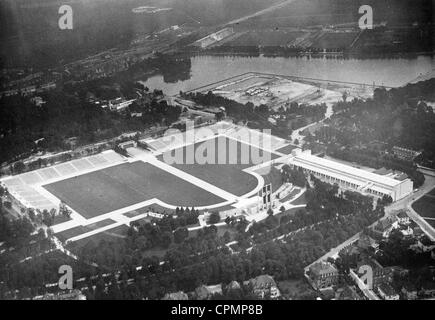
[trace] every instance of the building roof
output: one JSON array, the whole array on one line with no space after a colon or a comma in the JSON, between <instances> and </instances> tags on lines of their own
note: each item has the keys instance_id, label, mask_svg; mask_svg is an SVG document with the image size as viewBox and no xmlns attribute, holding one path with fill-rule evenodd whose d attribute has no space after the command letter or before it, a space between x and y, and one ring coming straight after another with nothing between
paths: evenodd
<instances>
[{"instance_id":1,"label":"building roof","mask_svg":"<svg viewBox=\"0 0 435 320\"><path fill-rule=\"evenodd\" d=\"M400 211L398 215L397 216L398 218L403 219L410 217L406 214L406 212L404 211Z\"/></svg>"},{"instance_id":2,"label":"building roof","mask_svg":"<svg viewBox=\"0 0 435 320\"><path fill-rule=\"evenodd\" d=\"M376 240L365 234L362 234L358 240L357 246L361 248L366 249L369 247L373 247L374 248L378 246L378 244Z\"/></svg>"},{"instance_id":3,"label":"building roof","mask_svg":"<svg viewBox=\"0 0 435 320\"><path fill-rule=\"evenodd\" d=\"M309 268L311 273L317 276L323 275L324 274L335 273L339 272L337 270L331 263L323 261L321 261L314 264Z\"/></svg>"},{"instance_id":4,"label":"building roof","mask_svg":"<svg viewBox=\"0 0 435 320\"><path fill-rule=\"evenodd\" d=\"M307 168L311 167L313 171L320 172L324 171L328 175L332 176L336 174L338 178L345 179L352 179L357 180L360 184L369 181L378 184L378 186L385 187L389 189L400 184L402 182L392 178L355 168L351 166L338 162L314 156L313 156L309 150L302 152L301 149L296 149L291 153L294 157L290 160L296 165L300 164Z\"/></svg>"},{"instance_id":5,"label":"building roof","mask_svg":"<svg viewBox=\"0 0 435 320\"><path fill-rule=\"evenodd\" d=\"M215 294L222 294L222 288L221 284L217 284L219 285L207 286L203 285L195 289L195 293L198 299L206 299L211 296Z\"/></svg>"},{"instance_id":6,"label":"building roof","mask_svg":"<svg viewBox=\"0 0 435 320\"><path fill-rule=\"evenodd\" d=\"M169 293L164 296L162 300L188 300L188 298L187 294L182 291L178 291L180 292L170 293Z\"/></svg>"},{"instance_id":7,"label":"building roof","mask_svg":"<svg viewBox=\"0 0 435 320\"><path fill-rule=\"evenodd\" d=\"M261 275L257 277L249 280L249 284L254 288L252 289L259 289L268 288L272 286L276 286L276 283L272 276L268 275Z\"/></svg>"},{"instance_id":8,"label":"building roof","mask_svg":"<svg viewBox=\"0 0 435 320\"><path fill-rule=\"evenodd\" d=\"M232 281L228 284L227 289L228 290L236 290L241 289L241 288L240 284L236 281Z\"/></svg>"},{"instance_id":9,"label":"building roof","mask_svg":"<svg viewBox=\"0 0 435 320\"><path fill-rule=\"evenodd\" d=\"M388 230L388 229L392 227L391 221L390 223L387 219L381 219L375 226L375 230L383 232Z\"/></svg>"}]
</instances>

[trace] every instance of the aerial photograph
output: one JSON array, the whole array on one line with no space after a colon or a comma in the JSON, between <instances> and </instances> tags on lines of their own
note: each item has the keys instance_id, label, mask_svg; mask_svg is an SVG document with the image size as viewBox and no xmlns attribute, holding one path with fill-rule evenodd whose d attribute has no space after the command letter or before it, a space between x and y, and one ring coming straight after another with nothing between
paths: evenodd
<instances>
[{"instance_id":1,"label":"aerial photograph","mask_svg":"<svg viewBox=\"0 0 435 320\"><path fill-rule=\"evenodd\" d=\"M297 300L393 300L435 300L435 0L0 0L0 300L136 300L159 309L163 319L184 315L194 318L237 315L264 316L278 305L290 307Z\"/></svg>"}]
</instances>

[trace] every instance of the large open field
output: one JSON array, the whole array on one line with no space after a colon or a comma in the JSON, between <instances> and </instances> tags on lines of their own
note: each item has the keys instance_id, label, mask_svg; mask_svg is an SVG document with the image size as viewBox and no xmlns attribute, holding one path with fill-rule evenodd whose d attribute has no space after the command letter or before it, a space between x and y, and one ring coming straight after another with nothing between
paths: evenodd
<instances>
[{"instance_id":1,"label":"large open field","mask_svg":"<svg viewBox=\"0 0 435 320\"><path fill-rule=\"evenodd\" d=\"M435 219L435 189L430 192L416 201L416 202L412 204L413 209L422 217L425 218L431 218ZM433 224L433 219L430 224L434 225Z\"/></svg>"},{"instance_id":2,"label":"large open field","mask_svg":"<svg viewBox=\"0 0 435 320\"><path fill-rule=\"evenodd\" d=\"M193 176L205 181L237 196L243 195L254 189L258 183L257 178L250 174L241 170L257 165L256 158L251 156L257 154L267 162L278 157L277 155L268 152L225 137L218 137L203 142L197 143L191 146L196 154L203 148L207 147L204 152L205 157L208 151L211 151L210 157L213 163L199 164L196 157L194 164L186 164L186 157L189 147L184 147L173 150L169 153L173 156L178 152L182 152L183 156L183 163L174 163L173 166ZM164 155L160 155L159 160L164 161ZM224 153L225 157L219 159Z\"/></svg>"},{"instance_id":3,"label":"large open field","mask_svg":"<svg viewBox=\"0 0 435 320\"><path fill-rule=\"evenodd\" d=\"M203 206L216 204L225 200L180 178L150 164L139 161L133 163L123 164L64 180L43 186L49 191L87 219L151 199L156 198L168 204L176 206Z\"/></svg>"}]
</instances>

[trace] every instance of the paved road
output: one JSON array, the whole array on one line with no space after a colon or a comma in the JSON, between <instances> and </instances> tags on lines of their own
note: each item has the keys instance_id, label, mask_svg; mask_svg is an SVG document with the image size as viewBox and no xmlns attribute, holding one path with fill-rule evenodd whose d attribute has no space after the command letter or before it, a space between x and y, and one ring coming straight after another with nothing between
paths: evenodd
<instances>
[{"instance_id":1,"label":"paved road","mask_svg":"<svg viewBox=\"0 0 435 320\"><path fill-rule=\"evenodd\" d=\"M418 191L413 193L405 198L394 203L385 209L387 214L391 214L396 211L406 209L408 214L413 221L417 223L424 232L435 242L435 229L430 225L412 208L412 204L419 199L432 190L435 186L435 177L429 175L425 175L425 183L420 187Z\"/></svg>"},{"instance_id":2,"label":"paved road","mask_svg":"<svg viewBox=\"0 0 435 320\"><path fill-rule=\"evenodd\" d=\"M239 23L248 20L252 18L257 17L276 10L285 6L295 1L293 0L288 0L281 2L265 9L259 11L255 13L230 21L223 25L230 25Z\"/></svg>"}]
</instances>

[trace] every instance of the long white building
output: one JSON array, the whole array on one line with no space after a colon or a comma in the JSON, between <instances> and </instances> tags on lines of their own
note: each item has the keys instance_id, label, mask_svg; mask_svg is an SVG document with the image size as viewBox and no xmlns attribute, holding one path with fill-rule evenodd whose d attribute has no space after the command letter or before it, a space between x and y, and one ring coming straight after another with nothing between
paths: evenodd
<instances>
[{"instance_id":1,"label":"long white building","mask_svg":"<svg viewBox=\"0 0 435 320\"><path fill-rule=\"evenodd\" d=\"M312 174L317 178L321 180L332 184L336 184L342 189L347 189L359 192L365 194L369 194L378 197L382 197L385 195L391 196L394 201L400 200L413 192L413 183L409 178L402 180L397 180L393 178L373 173L363 170L355 168L351 166L312 155L310 150L303 151L300 149L294 149L289 157L289 165L293 168L302 168L308 174Z\"/></svg>"}]
</instances>

